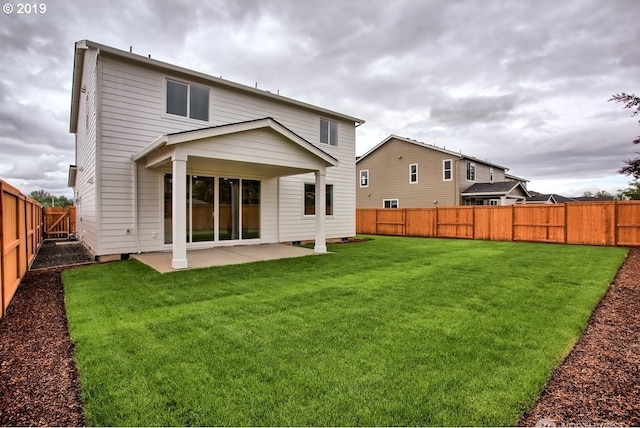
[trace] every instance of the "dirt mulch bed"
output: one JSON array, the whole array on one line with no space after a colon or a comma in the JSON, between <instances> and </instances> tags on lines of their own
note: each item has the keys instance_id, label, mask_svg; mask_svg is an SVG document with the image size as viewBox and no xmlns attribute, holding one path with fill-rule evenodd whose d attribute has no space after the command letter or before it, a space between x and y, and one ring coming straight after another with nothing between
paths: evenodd
<instances>
[{"instance_id":1,"label":"dirt mulch bed","mask_svg":"<svg viewBox=\"0 0 640 428\"><path fill-rule=\"evenodd\" d=\"M42 243L34 260L30 269L35 270L39 269L66 266L89 263L93 263L94 259L81 243L72 241L65 241L47 240Z\"/></svg>"},{"instance_id":2,"label":"dirt mulch bed","mask_svg":"<svg viewBox=\"0 0 640 428\"><path fill-rule=\"evenodd\" d=\"M632 250L611 287L594 312L583 336L563 363L555 372L537 404L518 421L520 425L558 426L563 425L640 425L640 247ZM4 318L0 318L0 425L57 426L79 426L85 423L80 402L80 388L67 326L63 290L60 278L61 268L28 272Z\"/></svg>"},{"instance_id":3,"label":"dirt mulch bed","mask_svg":"<svg viewBox=\"0 0 640 428\"><path fill-rule=\"evenodd\" d=\"M581 426L640 426L640 248L633 248L619 272L614 282L591 316L584 334L564 361L554 372L551 379L536 405L522 417L519 424L529 426L560 426L564 425Z\"/></svg>"},{"instance_id":4,"label":"dirt mulch bed","mask_svg":"<svg viewBox=\"0 0 640 428\"><path fill-rule=\"evenodd\" d=\"M64 300L64 293L60 276L61 268L27 272L5 315L0 321L0 426L83 426L84 422L80 400L80 388L74 360L74 354L68 331Z\"/></svg>"}]
</instances>

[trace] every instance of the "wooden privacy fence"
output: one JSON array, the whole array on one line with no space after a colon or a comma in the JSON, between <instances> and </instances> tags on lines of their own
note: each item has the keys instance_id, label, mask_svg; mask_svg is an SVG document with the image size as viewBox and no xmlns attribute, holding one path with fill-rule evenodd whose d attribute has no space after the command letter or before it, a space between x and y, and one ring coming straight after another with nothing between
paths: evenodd
<instances>
[{"instance_id":1,"label":"wooden privacy fence","mask_svg":"<svg viewBox=\"0 0 640 428\"><path fill-rule=\"evenodd\" d=\"M76 206L71 206L66 208L62 207L48 207L43 210L45 230L45 238L68 238L70 234L76 234Z\"/></svg>"},{"instance_id":2,"label":"wooden privacy fence","mask_svg":"<svg viewBox=\"0 0 640 428\"><path fill-rule=\"evenodd\" d=\"M18 190L0 179L0 309L0 316L3 316L15 292L34 257L43 238L42 222L42 206L34 200L24 195Z\"/></svg>"},{"instance_id":3,"label":"wooden privacy fence","mask_svg":"<svg viewBox=\"0 0 640 428\"><path fill-rule=\"evenodd\" d=\"M535 205L482 206L390 209L356 209L356 232L360 234L388 235L508 241L523 241L610 246L640 246L640 201L613 201L609 202L599 202Z\"/></svg>"}]
</instances>

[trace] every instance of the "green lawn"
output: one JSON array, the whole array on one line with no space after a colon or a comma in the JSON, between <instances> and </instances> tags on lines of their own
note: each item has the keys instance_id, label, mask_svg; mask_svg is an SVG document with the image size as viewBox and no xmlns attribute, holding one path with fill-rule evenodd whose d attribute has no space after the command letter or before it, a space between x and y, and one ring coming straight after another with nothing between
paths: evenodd
<instances>
[{"instance_id":1,"label":"green lawn","mask_svg":"<svg viewBox=\"0 0 640 428\"><path fill-rule=\"evenodd\" d=\"M82 383L85 414L89 425L235 425L405 426L426 425L515 425L520 414L534 402L554 367L562 360L583 330L590 314L621 264L627 250L615 248L457 240L376 237L370 242L329 245L332 254L172 273L161 275L134 260L67 270L63 274L69 323Z\"/></svg>"}]
</instances>

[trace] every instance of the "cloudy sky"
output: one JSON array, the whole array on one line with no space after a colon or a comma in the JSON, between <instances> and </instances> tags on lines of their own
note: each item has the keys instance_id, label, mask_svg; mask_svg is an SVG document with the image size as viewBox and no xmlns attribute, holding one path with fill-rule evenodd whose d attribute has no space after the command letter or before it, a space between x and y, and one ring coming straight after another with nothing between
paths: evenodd
<instances>
[{"instance_id":1,"label":"cloudy sky","mask_svg":"<svg viewBox=\"0 0 640 428\"><path fill-rule=\"evenodd\" d=\"M2 0L4 14L0 14L0 176L27 193L41 188L58 195L73 195L66 185L68 165L74 163L74 138L68 131L74 41L86 39L133 52L227 79L281 94L367 120L357 131L357 152L359 156L392 133L492 161L510 168L510 173L530 180L529 189L571 195L600 190L613 192L626 186L629 179L616 173L625 160L637 156L632 141L640 132L639 122L618 104L607 101L612 94L623 92L640 94L640 0L474 0L270 0L191 1L153 0L43 0L35 5L46 5L45 13L18 14L18 1Z\"/></svg>"}]
</instances>

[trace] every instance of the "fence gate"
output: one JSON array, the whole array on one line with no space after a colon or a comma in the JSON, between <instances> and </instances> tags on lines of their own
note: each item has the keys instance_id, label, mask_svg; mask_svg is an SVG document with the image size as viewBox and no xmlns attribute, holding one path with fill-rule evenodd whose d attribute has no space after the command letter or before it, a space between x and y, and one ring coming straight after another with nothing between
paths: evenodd
<instances>
[{"instance_id":1,"label":"fence gate","mask_svg":"<svg viewBox=\"0 0 640 428\"><path fill-rule=\"evenodd\" d=\"M71 227L71 218L72 210L61 207L51 207L47 208L44 208L45 238L47 239L54 238L69 238L69 234L75 232Z\"/></svg>"}]
</instances>

